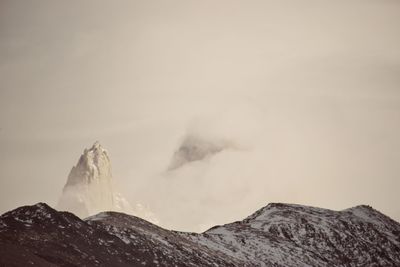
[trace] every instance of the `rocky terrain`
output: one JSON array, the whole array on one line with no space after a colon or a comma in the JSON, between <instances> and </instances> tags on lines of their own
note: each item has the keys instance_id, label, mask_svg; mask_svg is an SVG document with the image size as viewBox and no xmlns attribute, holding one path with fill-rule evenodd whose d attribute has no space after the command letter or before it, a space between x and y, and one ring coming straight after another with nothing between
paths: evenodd
<instances>
[{"instance_id":1,"label":"rocky terrain","mask_svg":"<svg viewBox=\"0 0 400 267\"><path fill-rule=\"evenodd\" d=\"M359 206L341 211L337 211L297 205L283 204L270 204L241 221L214 227L203 233L189 233L166 230L137 217L116 212L103 212L82 220L71 213L56 211L45 204L40 203L32 206L23 206L0 216L0 266L228 266L382 266L400 266L400 224L368 206Z\"/></svg>"}]
</instances>

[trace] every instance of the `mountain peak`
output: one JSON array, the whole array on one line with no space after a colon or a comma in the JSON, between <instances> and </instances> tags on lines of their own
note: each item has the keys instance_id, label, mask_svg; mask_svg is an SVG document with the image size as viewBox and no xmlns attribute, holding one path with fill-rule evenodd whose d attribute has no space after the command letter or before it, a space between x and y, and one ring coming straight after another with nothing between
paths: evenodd
<instances>
[{"instance_id":1,"label":"mountain peak","mask_svg":"<svg viewBox=\"0 0 400 267\"><path fill-rule=\"evenodd\" d=\"M192 162L199 161L208 158L225 150L230 148L234 148L233 143L223 139L206 137L194 134L187 134L184 138L179 147L174 153L169 166L167 170L174 170Z\"/></svg>"},{"instance_id":2,"label":"mountain peak","mask_svg":"<svg viewBox=\"0 0 400 267\"><path fill-rule=\"evenodd\" d=\"M99 141L96 141L89 149L85 149L84 151L84 155L95 154L107 154L107 150L102 147Z\"/></svg>"},{"instance_id":3,"label":"mountain peak","mask_svg":"<svg viewBox=\"0 0 400 267\"><path fill-rule=\"evenodd\" d=\"M154 222L158 222L153 213L146 208L137 204L134 208L116 188L112 175L111 164L107 151L96 141L89 149L85 149L83 153L80 157L77 164L71 170L66 183L63 189L63 192L57 207L58 209L72 212L78 216L83 218L105 211L110 211L125 212L129 214L136 214Z\"/></svg>"},{"instance_id":4,"label":"mountain peak","mask_svg":"<svg viewBox=\"0 0 400 267\"><path fill-rule=\"evenodd\" d=\"M128 202L121 203L116 198L121 198L119 193L115 191L115 187L112 175L111 164L107 151L97 141L88 149L86 148L80 157L77 164L72 168L68 176L67 181L63 189L63 194L60 199L58 209L71 211L81 217L85 217L106 210L115 210L117 205L127 212L130 210Z\"/></svg>"},{"instance_id":5,"label":"mountain peak","mask_svg":"<svg viewBox=\"0 0 400 267\"><path fill-rule=\"evenodd\" d=\"M77 165L72 168L68 177L66 186L71 186L79 184L88 184L95 180L112 180L111 168L111 164L106 150L102 147L97 140L90 149L85 149L83 154L81 155Z\"/></svg>"},{"instance_id":6,"label":"mountain peak","mask_svg":"<svg viewBox=\"0 0 400 267\"><path fill-rule=\"evenodd\" d=\"M39 203L32 205L30 205L22 206L18 208L3 214L1 217L6 217L12 215L14 216L20 214L28 215L32 213L39 214L45 214L55 212L55 210L45 203L39 202Z\"/></svg>"},{"instance_id":7,"label":"mountain peak","mask_svg":"<svg viewBox=\"0 0 400 267\"><path fill-rule=\"evenodd\" d=\"M39 224L44 221L50 221L60 217L60 213L59 213L45 203L36 203L38 204L22 206L6 213L0 216L0 230L8 225L12 225L18 228L30 227L33 224Z\"/></svg>"},{"instance_id":8,"label":"mountain peak","mask_svg":"<svg viewBox=\"0 0 400 267\"><path fill-rule=\"evenodd\" d=\"M92 147L92 149L95 148L96 149L101 148L101 145L99 141L95 141L95 142Z\"/></svg>"}]
</instances>

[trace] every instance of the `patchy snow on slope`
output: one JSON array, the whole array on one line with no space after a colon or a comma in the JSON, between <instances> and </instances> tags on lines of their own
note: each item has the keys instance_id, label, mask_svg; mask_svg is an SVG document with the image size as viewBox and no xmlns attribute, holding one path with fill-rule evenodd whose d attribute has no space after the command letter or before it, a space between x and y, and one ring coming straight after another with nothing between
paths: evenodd
<instances>
[{"instance_id":1,"label":"patchy snow on slope","mask_svg":"<svg viewBox=\"0 0 400 267\"><path fill-rule=\"evenodd\" d=\"M56 260L60 265L97 266L110 266L123 267L138 266L142 263L152 266L232 266L301 267L305 266L326 267L330 266L353 267L375 266L396 267L400 266L400 224L367 206L360 206L342 211L335 211L297 205L273 203L257 211L243 220L220 226L216 226L201 234L178 232L164 229L137 217L117 212L104 212L87 218L83 221L72 214L54 210L44 204L25 206L4 214L0 218L0 266L11 266L8 254L14 253L16 258L21 259L21 263L15 266L29 266L28 262L37 262L36 266L55 267L45 259Z\"/></svg>"}]
</instances>

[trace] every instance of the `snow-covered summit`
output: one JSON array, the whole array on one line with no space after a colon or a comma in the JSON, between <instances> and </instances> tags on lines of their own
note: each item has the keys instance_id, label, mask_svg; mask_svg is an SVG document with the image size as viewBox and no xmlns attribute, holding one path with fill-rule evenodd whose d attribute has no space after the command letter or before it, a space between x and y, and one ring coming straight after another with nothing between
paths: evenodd
<instances>
[{"instance_id":1,"label":"snow-covered summit","mask_svg":"<svg viewBox=\"0 0 400 267\"><path fill-rule=\"evenodd\" d=\"M152 212L143 208L143 206L139 204L134 207L132 207L122 194L117 189L112 175L111 162L107 150L102 147L97 140L89 149L85 149L83 153L80 157L77 164L71 169L57 208L60 210L64 210L72 212L82 218L96 214L103 211L114 211L127 213L142 217L153 222L157 222L157 220ZM139 205L142 209L135 208Z\"/></svg>"},{"instance_id":2,"label":"snow-covered summit","mask_svg":"<svg viewBox=\"0 0 400 267\"><path fill-rule=\"evenodd\" d=\"M111 165L110 160L106 151L97 140L90 149L85 149L78 162L77 165L72 168L67 181L66 187L78 184L88 184L95 180L112 180Z\"/></svg>"}]
</instances>

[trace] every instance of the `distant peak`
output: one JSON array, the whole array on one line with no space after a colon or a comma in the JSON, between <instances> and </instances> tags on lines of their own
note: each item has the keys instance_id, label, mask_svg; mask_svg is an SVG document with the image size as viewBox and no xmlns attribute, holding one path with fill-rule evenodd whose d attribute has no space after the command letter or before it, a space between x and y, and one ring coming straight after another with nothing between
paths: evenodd
<instances>
[{"instance_id":1,"label":"distant peak","mask_svg":"<svg viewBox=\"0 0 400 267\"><path fill-rule=\"evenodd\" d=\"M96 141L88 150L87 147L84 151L84 155L88 155L89 153L92 154L100 154L108 152L104 149L101 145L99 141Z\"/></svg>"},{"instance_id":2,"label":"distant peak","mask_svg":"<svg viewBox=\"0 0 400 267\"><path fill-rule=\"evenodd\" d=\"M168 168L169 171L177 169L186 164L197 161L200 161L223 151L227 149L231 149L235 147L233 143L229 141L222 139L218 138L204 137L199 135L193 134L187 134L182 141L178 148L174 153Z\"/></svg>"},{"instance_id":3,"label":"distant peak","mask_svg":"<svg viewBox=\"0 0 400 267\"><path fill-rule=\"evenodd\" d=\"M99 141L96 141L93 145L90 150L97 150L102 149L102 147Z\"/></svg>"},{"instance_id":4,"label":"distant peak","mask_svg":"<svg viewBox=\"0 0 400 267\"><path fill-rule=\"evenodd\" d=\"M88 149L86 148L83 153L79 159L77 164L72 169L68 177L66 186L76 185L81 184L88 184L95 180L112 180L111 165L109 157L107 151L101 146L99 141L97 141Z\"/></svg>"}]
</instances>

